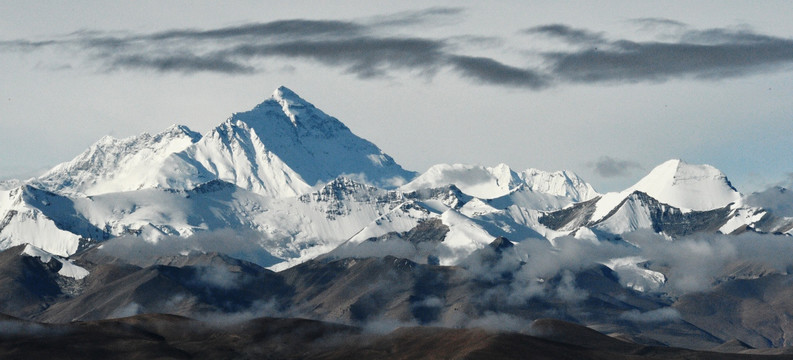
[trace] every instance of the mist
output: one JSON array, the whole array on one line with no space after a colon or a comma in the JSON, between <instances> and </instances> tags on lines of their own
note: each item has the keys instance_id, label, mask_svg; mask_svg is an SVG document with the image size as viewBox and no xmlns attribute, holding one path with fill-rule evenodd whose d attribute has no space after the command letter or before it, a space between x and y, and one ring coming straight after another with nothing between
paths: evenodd
<instances>
[{"instance_id":1,"label":"mist","mask_svg":"<svg viewBox=\"0 0 793 360\"><path fill-rule=\"evenodd\" d=\"M187 237L169 236L160 238L154 243L135 236L123 236L109 240L98 246L99 251L104 254L122 259L133 264L151 264L152 260L160 257L177 256L183 256L192 253L206 253L215 252L252 262L263 267L268 267L283 261L266 251L263 246L269 240L263 234L251 231L244 232L227 229L213 231L199 232Z\"/></svg>"},{"instance_id":2,"label":"mist","mask_svg":"<svg viewBox=\"0 0 793 360\"><path fill-rule=\"evenodd\" d=\"M447 249L442 240L414 242L396 235L356 244L348 243L315 260L309 268L319 272L314 275L283 271L262 277L217 264L193 266L183 272L183 283L199 301L208 301L211 306L191 316L212 324L231 325L262 317L296 317L344 323L359 327L364 333L385 334L401 327L422 326L463 327L531 334L530 322L543 318L556 318L583 323L608 321L640 327L681 323L687 315L674 308L672 299L691 294L709 292L721 283L737 278L754 278L771 274L788 274L793 268L793 241L787 236L753 233L737 235L700 234L673 239L650 231L635 231L612 241L591 241L568 236L556 238L552 243L544 239L530 238L515 243L501 240L471 253L455 266L438 266L436 261ZM102 253L142 264L152 264L152 259L194 253L220 252L236 258L241 252L267 254L251 237L261 235L220 231L197 234L187 238L163 238L156 245L134 237L115 238L100 246ZM113 317L129 316L148 311L144 306L131 302L113 312ZM592 306L603 301L604 297L620 299L611 310L593 313ZM325 280L313 284L312 276L319 276ZM230 302L220 301L229 297L240 298ZM346 294L343 301L336 297Z\"/></svg>"}]
</instances>

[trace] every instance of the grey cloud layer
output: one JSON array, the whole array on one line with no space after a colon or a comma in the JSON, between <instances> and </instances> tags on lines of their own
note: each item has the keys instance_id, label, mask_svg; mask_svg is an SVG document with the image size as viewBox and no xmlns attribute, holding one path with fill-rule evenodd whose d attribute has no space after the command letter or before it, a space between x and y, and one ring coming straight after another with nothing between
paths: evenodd
<instances>
[{"instance_id":1,"label":"grey cloud layer","mask_svg":"<svg viewBox=\"0 0 793 360\"><path fill-rule=\"evenodd\" d=\"M744 30L738 31L727 29L687 30L673 42L648 41L640 42L623 39L607 41L597 34L584 30L570 28L563 25L555 25L531 29L530 32L560 37L571 43L586 44L583 48L574 51L546 53L542 55L551 66L551 72L560 79L573 82L619 82L662 81L674 78L688 78L711 79L749 75L758 72L777 70L780 66L793 64L793 40L758 34ZM671 20L655 19L642 19L644 23L684 26Z\"/></svg>"},{"instance_id":2,"label":"grey cloud layer","mask_svg":"<svg viewBox=\"0 0 793 360\"><path fill-rule=\"evenodd\" d=\"M530 37L543 37L572 46L572 50L547 52L527 48L534 55L541 65L535 68L506 64L493 56L487 57L466 53L469 45L455 40L472 36L465 34L447 38L434 38L416 35L393 35L397 33L425 33L417 27L435 25L459 18L464 10L457 8L432 8L352 21L295 19L245 24L214 29L179 29L147 34L122 34L84 31L53 39L0 41L0 48L12 51L33 51L47 47L75 50L98 62L104 70L147 70L182 73L211 72L230 74L246 74L261 71L261 60L272 59L304 60L339 69L362 78L390 76L394 71L407 71L430 78L440 70L446 69L476 83L538 90L562 83L575 83L664 81L678 78L715 79L788 69L793 62L793 40L756 33L746 30L717 29L693 30L674 20L654 18L634 19L632 24L651 30L674 27L677 34L669 41L635 41L627 39L609 39L604 33L560 24L549 24L526 29L521 32ZM502 49L506 48L491 39L490 45Z\"/></svg>"},{"instance_id":3,"label":"grey cloud layer","mask_svg":"<svg viewBox=\"0 0 793 360\"><path fill-rule=\"evenodd\" d=\"M228 50L224 52L231 57L248 59L278 56L299 59L309 59L330 66L336 66L345 67L347 71L364 78L385 75L389 69L417 69L429 71L442 64L443 58L443 42L416 38L386 38L357 37L346 39L316 40L302 40L259 45L242 45Z\"/></svg>"},{"instance_id":4,"label":"grey cloud layer","mask_svg":"<svg viewBox=\"0 0 793 360\"><path fill-rule=\"evenodd\" d=\"M643 169L639 163L633 161L617 159L607 156L602 156L596 161L589 164L597 174L603 177L621 177L630 175L632 170L638 170Z\"/></svg>"},{"instance_id":5,"label":"grey cloud layer","mask_svg":"<svg viewBox=\"0 0 793 360\"><path fill-rule=\"evenodd\" d=\"M449 61L457 71L463 76L494 85L503 85L519 87L525 87L533 89L539 89L549 85L549 80L542 74L536 71L509 66L501 63L493 59L484 57L458 56L452 56Z\"/></svg>"},{"instance_id":6,"label":"grey cloud layer","mask_svg":"<svg viewBox=\"0 0 793 360\"><path fill-rule=\"evenodd\" d=\"M684 23L677 21L669 19L653 17L645 17L641 18L630 19L630 22L638 26L644 30L652 30L660 28L685 28L686 26Z\"/></svg>"},{"instance_id":7,"label":"grey cloud layer","mask_svg":"<svg viewBox=\"0 0 793 360\"><path fill-rule=\"evenodd\" d=\"M111 69L119 68L134 69L152 69L161 72L168 72L177 71L186 73L201 72L205 71L226 73L231 74L242 74L255 72L254 67L228 60L225 58L217 56L198 56L189 54L176 54L165 56L146 56L138 54L117 56L108 64Z\"/></svg>"},{"instance_id":8,"label":"grey cloud layer","mask_svg":"<svg viewBox=\"0 0 793 360\"><path fill-rule=\"evenodd\" d=\"M602 34L593 32L583 29L573 28L569 26L561 24L549 24L530 28L523 31L528 34L538 34L558 38L570 43L575 43L592 44L601 43L605 41Z\"/></svg>"}]
</instances>

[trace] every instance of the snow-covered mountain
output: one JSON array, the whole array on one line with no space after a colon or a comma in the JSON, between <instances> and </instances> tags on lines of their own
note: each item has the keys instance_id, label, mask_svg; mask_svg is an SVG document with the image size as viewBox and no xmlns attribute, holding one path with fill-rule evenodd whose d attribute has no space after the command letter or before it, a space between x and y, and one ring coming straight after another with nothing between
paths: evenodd
<instances>
[{"instance_id":1,"label":"snow-covered mountain","mask_svg":"<svg viewBox=\"0 0 793 360\"><path fill-rule=\"evenodd\" d=\"M627 197L636 192L642 192L662 203L684 210L692 210L701 211L717 209L741 201L741 195L730 183L726 176L719 170L709 165L694 165L675 159L663 163L654 168L651 172L634 185L622 192L605 194L597 203L592 220L600 220L610 212Z\"/></svg>"},{"instance_id":2,"label":"snow-covered mountain","mask_svg":"<svg viewBox=\"0 0 793 360\"><path fill-rule=\"evenodd\" d=\"M278 88L272 96L248 112L237 113L202 136L177 124L156 135L144 134L123 139L105 137L72 160L59 165L37 179L0 182L0 323L10 321L13 341L24 338L12 333L21 320L6 315L46 322L78 323L85 320L119 318L108 322L134 324L135 336L162 328L178 340L185 333L181 327L155 325L155 319L170 319L194 328L195 321L184 317L232 320L250 316L297 316L332 321L340 328L355 329L339 323L377 327L414 324L463 328L495 323L513 335L533 318L560 317L592 327L575 330L570 336L598 344L611 340L609 354L633 340L649 344L683 344L721 351L739 341L748 347L790 346L793 329L781 315L793 311L790 288L793 211L789 184L743 197L723 173L714 167L669 160L623 191L601 194L572 171L513 170L506 165L437 164L421 175L405 170L378 148L286 88ZM72 331L40 332L45 324L35 324L31 346L39 348L43 339L62 333L72 343ZM280 333L265 325L274 319L262 318L247 324L222 327ZM615 337L589 337L597 329ZM627 353L635 354L649 348L638 344ZM314 340L317 328L304 333ZM567 340L553 336L549 339L562 344ZM284 347L280 336L272 346Z\"/></svg>"},{"instance_id":3,"label":"snow-covered mountain","mask_svg":"<svg viewBox=\"0 0 793 360\"><path fill-rule=\"evenodd\" d=\"M708 165L691 165L676 159L663 163L627 190L602 195L573 172L530 169L518 172L503 164L492 167L458 164L437 164L419 176L404 169L373 144L353 134L344 124L313 106L283 86L252 110L235 114L203 136L176 124L156 135L144 134L123 139L103 138L74 159L57 166L39 178L26 182L4 182L5 190L0 190L0 250L26 243L63 258L115 237L131 237L134 241L175 246L169 239L194 239L206 251L234 251L247 253L274 269L282 269L326 253L342 245L356 248L370 240L406 233L431 220L448 229L440 243L435 244L429 253L441 265L453 265L502 236L518 243L528 238L554 243L556 238L569 235L593 241L620 239L620 235L645 228L672 237L699 232L739 233L749 231L792 234L793 219L747 203L722 172ZM239 234L245 247L232 241L220 230Z\"/></svg>"},{"instance_id":4,"label":"snow-covered mountain","mask_svg":"<svg viewBox=\"0 0 793 360\"><path fill-rule=\"evenodd\" d=\"M415 173L405 170L374 144L355 135L340 121L326 114L285 87L279 87L271 97L249 111L235 114L225 122L212 130L193 146L174 156L174 165L177 170L168 177L173 178L188 177L193 185L216 179L223 180L260 194L272 197L283 197L299 195L308 191L315 185L343 176L384 188L392 188L413 178Z\"/></svg>"},{"instance_id":5,"label":"snow-covered mountain","mask_svg":"<svg viewBox=\"0 0 793 360\"><path fill-rule=\"evenodd\" d=\"M659 165L637 183L624 191L609 193L589 201L579 203L561 210L544 214L539 220L542 225L565 234L570 233L585 237L595 237L601 233L607 238L641 229L648 229L674 237L700 232L740 233L746 231L773 232L789 232L793 219L775 217L763 208L745 205L743 197L731 184L723 173L710 165L692 165L679 160L670 160Z\"/></svg>"},{"instance_id":6,"label":"snow-covered mountain","mask_svg":"<svg viewBox=\"0 0 793 360\"><path fill-rule=\"evenodd\" d=\"M161 172L168 167L172 155L182 151L199 141L201 136L184 126L174 125L154 136L147 133L122 139L105 136L71 161L65 162L56 166L34 181L35 186L55 192L67 194L82 194L91 195L156 187L165 187L179 179L170 179Z\"/></svg>"},{"instance_id":7,"label":"snow-covered mountain","mask_svg":"<svg viewBox=\"0 0 793 360\"><path fill-rule=\"evenodd\" d=\"M77 202L81 199L74 199L38 189L29 185L23 185L15 189L8 191L0 191L0 250L21 244L28 243L45 250L56 255L67 256L87 247L91 243L105 240L110 237L104 231L93 224L81 214Z\"/></svg>"},{"instance_id":8,"label":"snow-covered mountain","mask_svg":"<svg viewBox=\"0 0 793 360\"><path fill-rule=\"evenodd\" d=\"M326 114L285 87L278 87L271 97L249 111L234 114L227 120L202 136L183 126L173 126L154 136L147 134L121 139L105 137L73 160L56 166L36 181L37 186L51 191L92 195L149 188L191 189L203 183L218 179L229 182L256 193L272 197L285 197L298 195L308 191L316 184L326 182L343 175L384 188L392 188L412 179L416 174L405 170L374 144L355 135L339 120Z\"/></svg>"},{"instance_id":9,"label":"snow-covered mountain","mask_svg":"<svg viewBox=\"0 0 793 360\"><path fill-rule=\"evenodd\" d=\"M509 202L516 203L527 208L542 210L548 210L559 209L574 202L585 201L600 195L595 191L593 187L574 173L569 171L548 172L535 169L528 169L519 173L514 171L505 164L500 164L494 167L486 167L478 165L452 164L439 164L432 167L409 183L399 188L403 191L413 191L429 188L437 188L449 185L454 185L467 195L482 199L499 199L499 203Z\"/></svg>"}]
</instances>

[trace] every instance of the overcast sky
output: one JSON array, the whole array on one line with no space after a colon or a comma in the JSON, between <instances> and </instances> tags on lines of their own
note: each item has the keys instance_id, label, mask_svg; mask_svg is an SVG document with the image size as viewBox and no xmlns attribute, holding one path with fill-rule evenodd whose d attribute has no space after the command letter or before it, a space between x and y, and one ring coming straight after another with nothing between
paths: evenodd
<instances>
[{"instance_id":1,"label":"overcast sky","mask_svg":"<svg viewBox=\"0 0 793 360\"><path fill-rule=\"evenodd\" d=\"M225 120L231 113L248 110L265 99L280 85L287 86L391 155L406 168L422 172L435 163L507 164L515 169L574 170L602 192L626 188L659 163L672 158L711 164L725 172L741 192L750 192L786 178L793 168L793 6L789 1L610 2L432 2L426 1L377 2L369 1L321 2L293 1L287 2L107 1L0 1L0 178L27 177L73 157L104 135L120 137L158 132L177 122L203 133Z\"/></svg>"}]
</instances>

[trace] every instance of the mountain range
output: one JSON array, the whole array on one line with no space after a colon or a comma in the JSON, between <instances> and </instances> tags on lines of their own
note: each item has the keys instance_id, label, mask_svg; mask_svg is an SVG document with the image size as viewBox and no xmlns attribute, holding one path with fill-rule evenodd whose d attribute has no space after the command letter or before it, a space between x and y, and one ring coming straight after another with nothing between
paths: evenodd
<instances>
[{"instance_id":1,"label":"mountain range","mask_svg":"<svg viewBox=\"0 0 793 360\"><path fill-rule=\"evenodd\" d=\"M0 313L48 324L101 320L148 313L165 313L196 317L305 317L364 328L426 325L495 329L527 333L531 319L554 318L591 327L626 344L664 345L749 352L789 346L793 333L784 314L793 313L793 305L786 296L793 262L778 255L793 248L793 216L789 192L784 186L744 196L719 169L675 159L660 164L627 190L601 194L572 171L513 170L506 165L437 164L421 174L403 169L393 158L289 89L280 86L271 97L248 111L237 113L203 135L177 124L156 135L144 134L122 139L103 137L78 156L33 179L0 183ZM339 327L339 332L360 332L360 328Z\"/></svg>"}]
</instances>

